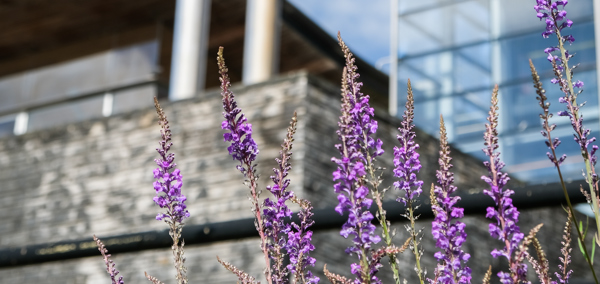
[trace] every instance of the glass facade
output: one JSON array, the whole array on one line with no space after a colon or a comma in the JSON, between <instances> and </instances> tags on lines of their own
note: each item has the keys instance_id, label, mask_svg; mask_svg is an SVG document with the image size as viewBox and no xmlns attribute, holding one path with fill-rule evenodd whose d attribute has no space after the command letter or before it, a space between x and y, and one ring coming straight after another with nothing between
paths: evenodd
<instances>
[{"instance_id":1,"label":"glass facade","mask_svg":"<svg viewBox=\"0 0 600 284\"><path fill-rule=\"evenodd\" d=\"M541 183L557 181L556 171L546 156L547 149L540 133L541 128L540 111L531 79L528 59L532 59L541 77L551 103L551 111L555 113L564 107L557 101L561 93L557 86L549 83L553 76L550 63L546 59L544 48L558 44L556 38L544 39L541 35L545 28L545 23L539 21L533 8L535 1L512 0L425 0L417 1L399 0L398 23L398 116L402 114L406 97L406 81L410 78L415 96L415 122L417 126L435 136L439 134L439 115L443 113L451 143L462 151L483 159L483 137L493 84L499 84L500 108L499 137L503 161L507 164L506 171L517 178L530 183ZM565 34L572 34L576 40L568 49L575 54L570 63L579 65L575 71L575 79L585 82L584 90L578 101L587 103L582 109L585 127L592 129L592 135L598 137L599 131L599 112L592 0L569 1L566 8L569 17L574 23L572 27L564 30ZM566 178L572 180L581 179L582 159L572 135L572 130L569 120L563 117L553 117L558 128L552 133L563 141L558 151L569 156L562 168Z\"/></svg>"}]
</instances>

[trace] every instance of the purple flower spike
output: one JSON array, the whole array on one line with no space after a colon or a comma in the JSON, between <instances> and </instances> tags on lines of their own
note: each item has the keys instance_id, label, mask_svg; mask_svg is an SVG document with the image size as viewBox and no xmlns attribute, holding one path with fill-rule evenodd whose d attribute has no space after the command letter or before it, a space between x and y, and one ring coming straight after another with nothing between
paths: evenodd
<instances>
[{"instance_id":1,"label":"purple flower spike","mask_svg":"<svg viewBox=\"0 0 600 284\"><path fill-rule=\"evenodd\" d=\"M419 160L419 154L415 151L419 149L419 145L415 143L414 139L416 136L412 122L414 117L414 101L412 91L410 88L410 79L408 83L409 88L408 97L406 104L406 109L403 115L403 120L399 129L400 134L397 137L401 147L394 147L394 176L401 180L394 182L395 189L404 191L405 195L397 199L398 202L403 202L406 206L408 201L413 200L421 194L423 181L417 179L416 173L418 173L422 166Z\"/></svg>"},{"instance_id":2,"label":"purple flower spike","mask_svg":"<svg viewBox=\"0 0 600 284\"><path fill-rule=\"evenodd\" d=\"M453 174L450 170L452 169L451 159L443 117L440 115L440 156L439 160L440 170L435 171L438 182L434 190L435 198L432 203L432 207L435 217L432 223L432 233L435 240L436 238L436 246L442 250L435 253L434 257L439 261L435 271L436 280L440 283L470 283L471 279L471 269L465 264L471 256L462 250L461 246L466 240L465 224L459 221L452 222L453 219L461 219L464 215L464 209L454 205L461 199L457 196L450 196L457 190L453 184L454 178Z\"/></svg>"},{"instance_id":3,"label":"purple flower spike","mask_svg":"<svg viewBox=\"0 0 600 284\"><path fill-rule=\"evenodd\" d=\"M560 31L566 27L571 27L573 23L571 20L566 17L568 13L564 9L568 2L569 1L557 1L553 3L551 0L536 0L537 3L534 7L537 13L537 17L541 20L544 20L546 24L546 30L541 34L545 38L554 33L560 33ZM570 35L563 37L563 40L572 43L575 39ZM562 6L562 9L559 9L559 6Z\"/></svg>"},{"instance_id":4,"label":"purple flower spike","mask_svg":"<svg viewBox=\"0 0 600 284\"><path fill-rule=\"evenodd\" d=\"M287 177L291 168L289 161L292 155L291 150L292 148L293 136L296 130L297 117L295 112L280 152L280 158L276 159L279 167L273 169L275 175L271 176L274 185L266 187L274 196L276 200L265 199L263 208L265 234L271 242L266 245L270 252L270 257L273 261L271 266L272 272L272 283L286 283L285 275L287 274L283 266L284 255L281 249L286 246L285 235L289 233L291 229L289 224L284 223L284 218L291 218L292 212L285 203L294 196L293 192L287 191L290 181Z\"/></svg>"},{"instance_id":5,"label":"purple flower spike","mask_svg":"<svg viewBox=\"0 0 600 284\"><path fill-rule=\"evenodd\" d=\"M167 214L159 213L156 218L158 220L165 220L169 223L173 223L178 224L183 223L184 219L189 217L190 215L184 202L188 199L181 193L182 181L182 176L179 169L172 170L176 167L173 153L168 153L173 144L171 141L171 132L169 128L168 121L156 98L154 98L155 105L158 115L161 128L161 133L162 139L159 143L161 147L156 149L161 157L160 159L154 159L159 167L152 172L156 180L153 185L157 195L153 198L154 202L162 208L167 208Z\"/></svg>"},{"instance_id":6,"label":"purple flower spike","mask_svg":"<svg viewBox=\"0 0 600 284\"><path fill-rule=\"evenodd\" d=\"M259 152L257 145L252 137L252 125L248 123L245 116L237 106L234 95L229 88L231 84L228 75L228 69L225 64L222 54L222 47L220 47L218 60L222 93L222 99L224 111L223 115L225 119L221 125L222 129L229 131L223 134L224 140L232 144L227 148L233 159L239 161L240 165L236 168L247 176L245 165L250 165L256 158Z\"/></svg>"},{"instance_id":7,"label":"purple flower spike","mask_svg":"<svg viewBox=\"0 0 600 284\"><path fill-rule=\"evenodd\" d=\"M380 140L375 141L371 136L377 130L377 123L373 119L373 109L369 105L369 97L360 92L361 83L357 82L358 76L353 56L338 33L338 39L346 58L346 66L343 71L342 88L342 115L338 124L340 128L336 132L341 143L334 146L339 150L341 158L331 158L338 166L333 175L333 180L338 182L333 187L338 196L339 203L335 211L341 214L348 212L348 219L342 227L340 234L346 238L352 236L354 245L346 249L347 254L357 253L360 263L354 263L351 267L352 272L360 283L379 283L380 281L375 275L380 265L372 265L374 260L371 256L372 246L382 239L375 234L375 227L370 221L375 217L368 211L373 201L367 197L368 191L366 177L367 153L372 153L371 159L383 153Z\"/></svg>"},{"instance_id":8,"label":"purple flower spike","mask_svg":"<svg viewBox=\"0 0 600 284\"><path fill-rule=\"evenodd\" d=\"M182 177L179 169L172 170L177 166L174 162L174 154L168 152L172 146L171 137L171 132L169 128L168 121L156 98L154 98L155 105L159 119L159 124L161 128L162 141L159 142L160 146L157 150L161 158L155 160L159 167L153 171L154 177L156 180L153 185L156 191L156 195L153 200L162 208L167 208L167 214L159 213L156 218L158 220L164 220L169 226L169 232L173 242L172 248L175 265L177 272L176 278L181 283L187 283L186 269L184 265L185 260L183 247L185 242L180 241L183 224L184 219L188 218L190 215L184 202L188 199L181 193L182 181Z\"/></svg>"},{"instance_id":9,"label":"purple flower spike","mask_svg":"<svg viewBox=\"0 0 600 284\"><path fill-rule=\"evenodd\" d=\"M486 124L486 130L484 137L486 147L482 150L491 160L483 162L489 172L490 176L482 176L483 180L490 185L490 189L482 191L494 200L497 207L488 207L486 217L495 219L497 222L489 224L489 231L491 236L505 243L505 247L500 250L494 249L491 253L493 257L504 256L508 259L510 274L502 271L497 274L503 284L526 282L527 266L522 260L526 257L516 255L519 244L524 237L517 225L519 213L516 207L513 206L511 196L515 192L504 188L510 179L506 173L500 172L505 165L499 158L500 153L495 151L498 147L498 140L497 125L498 116L497 112L498 108L498 87L497 84L493 91L488 120L490 124Z\"/></svg>"},{"instance_id":10,"label":"purple flower spike","mask_svg":"<svg viewBox=\"0 0 600 284\"><path fill-rule=\"evenodd\" d=\"M285 248L289 256L290 264L286 266L288 270L295 275L296 283L319 283L319 277L313 275L311 271L307 270L308 265L314 267L316 260L308 254L316 248L311 244L312 238L312 232L308 228L314 224L314 221L310 218L313 216L311 203L309 201L293 197L292 200L296 203L300 205L301 209L298 214L300 221L300 225L292 223L293 230L288 230L288 240Z\"/></svg>"},{"instance_id":11,"label":"purple flower spike","mask_svg":"<svg viewBox=\"0 0 600 284\"><path fill-rule=\"evenodd\" d=\"M252 137L252 128L251 124L247 123L247 119L237 106L234 95L230 90L231 84L228 74L228 70L223 55L223 47L219 47L217 61L220 75L222 101L224 110L223 115L225 118L221 125L222 129L229 131L224 134L224 140L232 144L227 148L231 156L241 164L236 167L247 179L245 183L249 186L252 205L252 210L256 219L255 225L261 239L261 248L263 253L266 266L265 275L268 283L272 283L268 243L268 239L266 235L265 228L260 208L261 206L258 200L260 192L257 189L257 183L258 177L256 173L256 165L253 163L259 152L257 145ZM238 274L239 270L235 270L235 273L242 278L243 274ZM230 264L225 265L223 261L224 266L229 269Z\"/></svg>"}]
</instances>

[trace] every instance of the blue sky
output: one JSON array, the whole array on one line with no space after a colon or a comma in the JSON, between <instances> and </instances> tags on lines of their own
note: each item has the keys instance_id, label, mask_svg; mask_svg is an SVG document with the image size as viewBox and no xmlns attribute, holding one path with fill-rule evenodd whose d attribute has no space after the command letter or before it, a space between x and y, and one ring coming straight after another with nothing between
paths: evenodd
<instances>
[{"instance_id":1,"label":"blue sky","mask_svg":"<svg viewBox=\"0 0 600 284\"><path fill-rule=\"evenodd\" d=\"M287 0L300 10L320 26L334 38L339 30L345 42L350 47L351 51L373 65L380 59L389 56L389 48L390 0L384 0Z\"/></svg>"}]
</instances>

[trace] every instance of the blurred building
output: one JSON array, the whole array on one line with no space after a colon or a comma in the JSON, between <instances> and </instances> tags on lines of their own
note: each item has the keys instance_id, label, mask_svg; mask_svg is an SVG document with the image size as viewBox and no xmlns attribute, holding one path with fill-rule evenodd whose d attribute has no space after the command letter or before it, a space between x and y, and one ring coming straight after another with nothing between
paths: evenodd
<instances>
[{"instance_id":1,"label":"blurred building","mask_svg":"<svg viewBox=\"0 0 600 284\"><path fill-rule=\"evenodd\" d=\"M335 43L311 21L290 4L279 1L268 1L266 8L256 4L254 20L250 22L256 27L246 29L246 0L212 1L181 1L178 12L174 1L157 1L147 0L130 3L116 1L89 1L84 4L72 1L49 2L41 1L2 1L0 40L0 136L19 134L123 113L152 106L152 97L167 98L171 86L171 99L175 100L200 95L206 90L219 85L215 58L218 46L225 46L232 82L257 83L277 75L303 69L337 83L342 62L332 59L340 54ZM359 66L370 69L373 75L365 77L374 81L375 93L385 98L387 77L359 60ZM263 15L271 10L271 22Z\"/></svg>"},{"instance_id":2,"label":"blurred building","mask_svg":"<svg viewBox=\"0 0 600 284\"><path fill-rule=\"evenodd\" d=\"M216 1L172 0L7 1L0 1L0 227L0 283L105 283L108 279L103 261L91 240L92 233L102 237L127 283L145 283L144 270L169 284L174 278L169 239L164 223L153 220L159 210L153 202L152 173L159 133L151 97L159 97L171 124L176 161L184 177L184 190L191 215L183 231L190 283L233 283L237 279L216 262L217 255L262 280L264 266L247 197L248 191L227 152L220 127L222 115L216 57L218 46L224 46L234 93L253 126L261 152L258 169L262 189L266 185L291 116L297 110L299 123L292 157L291 186L298 196L308 198L316 208L314 241L317 264L313 271L321 276L325 262L331 271L349 276L349 268L354 259L343 252L350 242L338 234L344 218L333 211L338 199L332 191L337 122L339 114L339 85L344 59L337 42L288 2L264 0L220 0ZM459 68L472 68L476 62L491 69L486 48L502 40L473 34L450 37L444 28L459 32L459 27L439 24L433 35L442 29L443 43L414 45L404 40L421 34L409 29L429 29L425 21L453 20L452 11L425 17L430 11L418 3L401 1L398 12L418 15L419 21L406 30L401 42L399 82L405 82L405 69L420 70L421 77L410 75L417 94L417 123L432 135L417 129L422 165L420 177L425 183L419 226L425 228L423 265L433 271L435 243L429 232L431 214L427 192L438 167L437 119L440 112L447 116L452 141L480 141L481 132L470 129L485 116L494 70L477 74L488 79L455 82ZM453 148L452 153L456 183L463 198L469 242L466 250L471 254L474 279L480 279L489 264L497 272L505 265L488 253L499 243L488 235L484 208L492 201L480 192L487 186L479 178L487 172L478 159ZM541 221L546 223L540 242L549 245L547 253L553 265L560 253L559 242L565 218L555 218L564 194L554 184L547 187L525 186L515 180L510 186L517 191L514 203L522 210L520 226L526 232ZM388 76L357 58L364 93L371 95L387 156L380 158L383 167L393 168L392 155L400 119L388 114ZM406 238L397 202L392 201L387 209L398 234L395 240L399 246ZM399 257L403 277L415 282L413 256L406 252ZM431 11L472 4L470 0L434 3ZM590 279L581 259L574 257L573 266L578 279ZM482 22L488 16L470 8L466 18ZM466 52L468 56L457 55L456 42L483 53ZM465 96L477 102L478 109L461 101ZM389 169L384 176L384 187L393 182ZM383 270L384 284L392 281L390 272ZM568 189L578 193L578 184L572 183ZM455 86L475 92L461 94ZM411 55L404 48L418 48ZM532 85L523 79L521 86Z\"/></svg>"},{"instance_id":3,"label":"blurred building","mask_svg":"<svg viewBox=\"0 0 600 284\"><path fill-rule=\"evenodd\" d=\"M544 139L540 134L540 112L532 82L528 59L532 60L541 77L554 113L565 107L557 102L561 92L557 86L549 82L553 76L552 69L543 51L546 47L558 45L555 35L545 40L541 35L545 28L545 23L539 20L533 7L536 1L507 0L400 1L392 0L396 5L396 11L392 11L392 29L396 28L392 57L397 57L398 106L402 107L407 78L411 79L415 97L415 123L422 129L431 134L437 133L437 120L440 113L445 115L451 143L463 151L479 158L484 159L482 135L489 107L489 99L494 85L499 84L500 121L499 130L502 158L507 164L506 170L512 175L526 182L537 183L557 182L558 178L553 165L547 160ZM563 34L572 34L576 40L568 49L574 56L569 63L578 66L575 70L575 79L585 82L584 91L577 102L587 102L582 110L585 126L591 129L593 136L598 136L599 128L598 82L596 47L599 37L594 28L594 21L599 21L593 12L599 4L591 0L568 1L566 16L574 22L573 27L564 29ZM581 179L581 170L584 166L576 143L572 143L572 129L568 119L555 117L552 121L558 125L552 136L559 136L563 142L559 148L559 153L566 153L569 157L562 167L563 173L569 180Z\"/></svg>"}]
</instances>

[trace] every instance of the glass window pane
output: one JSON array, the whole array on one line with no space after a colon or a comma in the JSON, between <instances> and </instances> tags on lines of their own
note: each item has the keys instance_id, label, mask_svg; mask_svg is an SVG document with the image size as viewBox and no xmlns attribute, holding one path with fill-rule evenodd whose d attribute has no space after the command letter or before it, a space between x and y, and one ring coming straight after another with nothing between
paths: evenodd
<instances>
[{"instance_id":1,"label":"glass window pane","mask_svg":"<svg viewBox=\"0 0 600 284\"><path fill-rule=\"evenodd\" d=\"M439 130L439 115L444 114L450 142L458 149L481 159L486 158L481 150L483 146L483 133L489 108L491 92L495 83L500 84L500 115L499 124L500 150L508 172L518 178L532 183L557 181L556 171L546 156L547 149L541 134L540 108L537 102L527 59L532 59L540 75L551 104L550 111L554 113L566 107L558 102L558 98L563 95L558 87L550 82L554 75L543 49L556 44L556 38L544 39L541 34L546 25L536 17L532 2L518 0L426 1L400 1L400 31L399 50L400 58L398 71L399 89L399 111L404 108L406 83L407 78L411 78L415 99L415 125L437 138ZM585 126L592 130L592 136L598 136L600 131L598 94L593 18L592 0L569 1L567 8L569 19L574 21L573 27L564 30L564 34L572 34L577 41L567 47L571 54L576 54L570 61L572 66L578 65L573 78L585 82L584 91L578 99L578 103L587 102L580 112L583 116ZM559 148L559 153L566 153L569 157L564 165L565 178L574 180L581 179L582 159L572 135L573 130L567 118L554 116L550 122L558 124L553 135L561 138L563 142ZM495 56L500 56L499 64L493 67Z\"/></svg>"}]
</instances>

